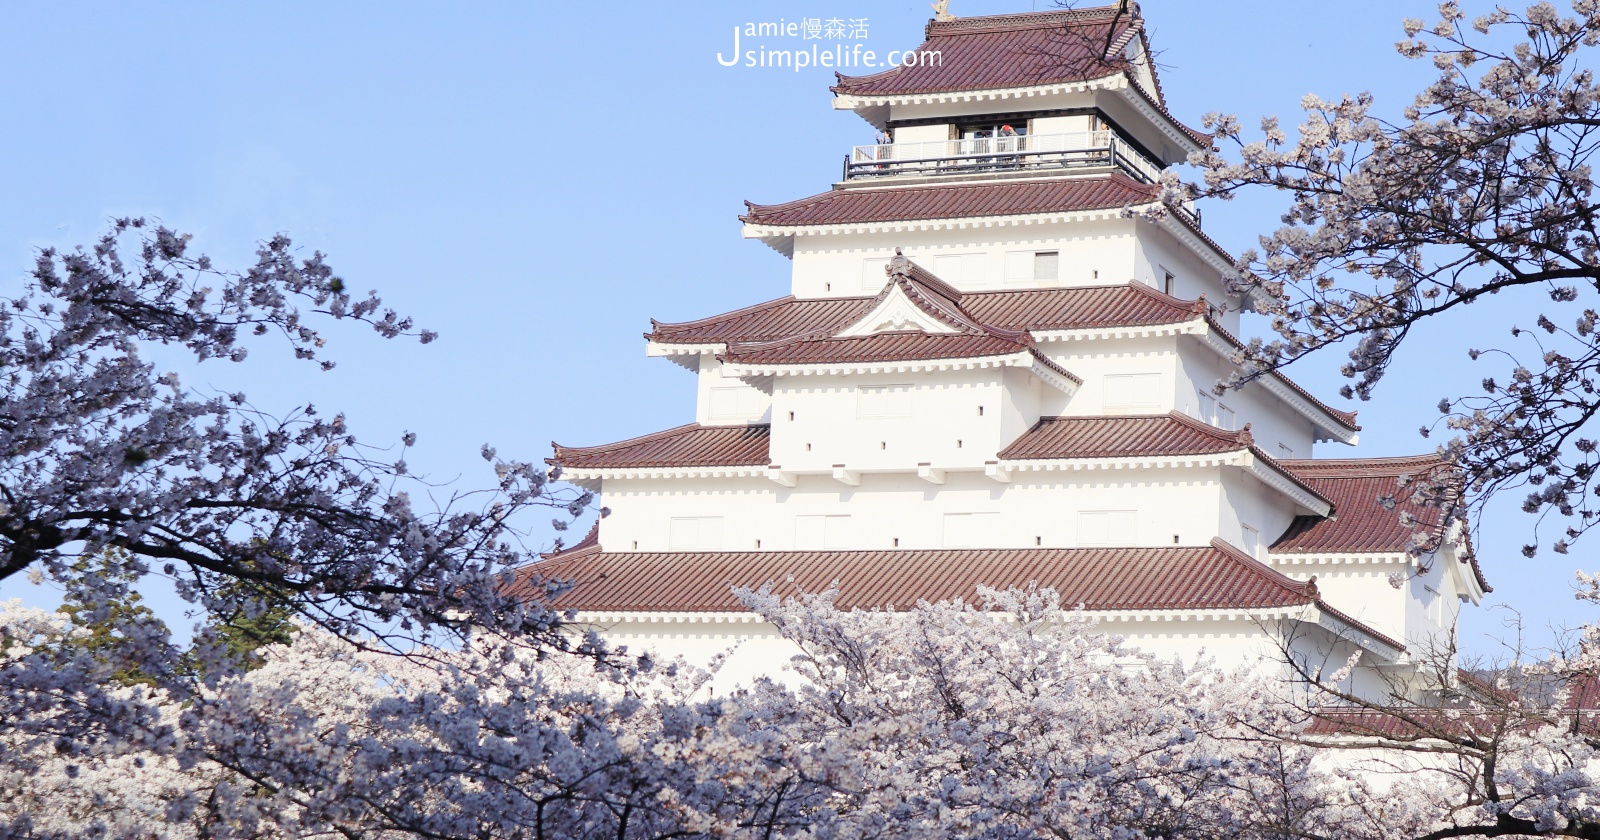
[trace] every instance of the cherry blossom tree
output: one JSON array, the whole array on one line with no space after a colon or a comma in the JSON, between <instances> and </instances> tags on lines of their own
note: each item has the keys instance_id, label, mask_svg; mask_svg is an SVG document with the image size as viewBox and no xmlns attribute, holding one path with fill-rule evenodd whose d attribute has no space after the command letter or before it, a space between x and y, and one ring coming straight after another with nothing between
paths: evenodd
<instances>
[{"instance_id":1,"label":"cherry blossom tree","mask_svg":"<svg viewBox=\"0 0 1600 840\"><path fill-rule=\"evenodd\" d=\"M748 601L797 644L800 691L770 681L718 698L701 691L706 673L637 659L625 668L482 636L459 649L403 658L360 647L306 624L292 644L261 648L262 666L207 683L179 701L140 684L118 686L105 700L151 711L132 728L148 734L137 746L116 751L60 752L40 739L0 738L10 758L0 781L0 812L26 813L18 826L36 836L276 837L314 834L451 838L510 837L1277 837L1313 832L1324 825L1307 747L1258 737L1281 726L1268 682L1157 661L1121 646L1044 592L989 593L984 604L925 604L904 612L837 610L829 594L786 600L758 591ZM46 658L59 667L98 667L85 649L50 642L78 630L61 616L13 606L0 613L8 646L0 663Z\"/></svg>"},{"instance_id":2,"label":"cherry blossom tree","mask_svg":"<svg viewBox=\"0 0 1600 840\"><path fill-rule=\"evenodd\" d=\"M13 750L47 745L64 760L170 743L173 735L171 704L180 703L197 715L203 687L241 668L239 627L270 631L275 619L291 618L356 646L398 652L479 633L502 634L537 648L582 648L585 642L555 631L556 616L503 590L505 570L526 561L521 528L533 509L555 507L564 521L589 506L589 495L558 491L542 469L483 450L499 481L483 491L455 491L430 510L413 505L411 491L439 489L409 475L404 460L414 435L385 450L359 442L341 415L324 416L309 404L276 417L253 406L243 393L202 395L146 359L154 353L190 352L196 364L243 363L250 348L278 343L298 358L328 370L316 322L362 322L384 337L434 338L370 296L353 296L319 253L299 258L287 237L261 243L253 267L228 272L189 252L189 237L136 220L119 220L91 249L41 251L26 288L0 306L0 579L22 574L63 588L76 625L93 631L52 653L26 641L39 627L0 643L35 652L8 659L0 673L0 730ZM134 590L151 574L171 579L180 595L214 618L190 651L180 651L151 613L131 608Z\"/></svg>"},{"instance_id":3,"label":"cherry blossom tree","mask_svg":"<svg viewBox=\"0 0 1600 840\"><path fill-rule=\"evenodd\" d=\"M1596 416L1600 409L1600 340L1596 336L1600 267L1593 174L1600 119L1600 91L1592 69L1593 49L1600 40L1600 4L1577 0L1566 13L1543 1L1518 12L1495 6L1469 22L1456 2L1441 3L1435 23L1407 19L1398 51L1408 58L1431 61L1438 74L1393 123L1375 116L1370 95L1303 99L1305 118L1291 138L1274 116L1262 119L1259 134L1247 132L1233 115L1207 115L1220 147L1190 160L1203 169L1203 183L1183 187L1169 176L1167 195L1173 202L1203 195L1227 198L1251 189L1281 191L1289 201L1280 226L1240 256L1235 282L1271 320L1276 339L1252 342L1238 357L1245 370L1227 384L1233 387L1330 345L1350 346L1345 396L1368 399L1417 325L1477 303L1526 299L1545 310L1526 323L1508 324L1505 343L1487 337L1469 356L1485 366L1481 393L1449 395L1438 405L1442 416L1424 434L1442 429L1452 437L1442 447L1459 469L1460 481L1420 482L1408 490L1463 517L1497 491L1527 488L1523 508L1559 532L1551 547L1561 553L1600 518ZM1541 541L1537 535L1523 550L1532 557Z\"/></svg>"}]
</instances>

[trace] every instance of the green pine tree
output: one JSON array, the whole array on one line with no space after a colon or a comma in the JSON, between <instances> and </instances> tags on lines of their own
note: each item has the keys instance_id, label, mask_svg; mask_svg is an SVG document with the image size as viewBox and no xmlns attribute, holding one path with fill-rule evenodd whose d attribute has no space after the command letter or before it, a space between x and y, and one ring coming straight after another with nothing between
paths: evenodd
<instances>
[{"instance_id":1,"label":"green pine tree","mask_svg":"<svg viewBox=\"0 0 1600 840\"><path fill-rule=\"evenodd\" d=\"M260 667L261 659L256 652L266 645L291 643L296 627L293 621L294 613L286 606L288 602L282 595L260 584L243 580L235 580L224 587L221 594L255 602L257 609L251 610L240 607L228 615L213 615L207 625L216 639L222 643L230 657L241 666L248 670Z\"/></svg>"},{"instance_id":2,"label":"green pine tree","mask_svg":"<svg viewBox=\"0 0 1600 840\"><path fill-rule=\"evenodd\" d=\"M106 614L97 616L79 592L69 591L58 611L66 615L75 628L87 631L66 637L63 641L64 646L85 651L112 668L111 679L121 683L155 685L157 681L137 665L142 658L122 629L140 624L157 624L165 634L166 626L154 612L143 604L142 596L131 588L107 602ZM140 576L123 565L127 555L110 550L103 554L79 559L71 568L82 575L95 574L125 583L134 583Z\"/></svg>"}]
</instances>

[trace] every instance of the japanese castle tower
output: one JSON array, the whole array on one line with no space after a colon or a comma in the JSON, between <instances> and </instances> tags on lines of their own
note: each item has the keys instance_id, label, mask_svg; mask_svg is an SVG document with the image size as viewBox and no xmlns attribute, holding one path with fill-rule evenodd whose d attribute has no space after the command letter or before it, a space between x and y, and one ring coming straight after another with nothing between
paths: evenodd
<instances>
[{"instance_id":1,"label":"japanese castle tower","mask_svg":"<svg viewBox=\"0 0 1600 840\"><path fill-rule=\"evenodd\" d=\"M695 421L615 444L555 447L562 479L598 491L613 512L582 540L524 569L523 575L572 582L556 602L619 643L703 661L738 644L717 682L732 683L780 670L794 650L730 594L731 586L775 584L779 592L838 590L841 606L880 607L976 595L976 587L1047 586L1151 653L1282 667L1279 644L1333 670L1359 648L1358 691L1413 674L1422 654L1453 643L1457 610L1489 590L1463 533L1440 531L1436 512L1395 500L1403 477L1444 468L1436 457L1347 458L1359 430L1355 415L1332 408L1280 375L1216 396L1239 342L1241 301L1222 286L1233 259L1202 231L1198 212L1159 211L1157 173L1211 142L1168 112L1139 16L1108 7L932 21L919 52L939 52L938 63L837 80L833 107L853 112L892 141L853 149L840 181L820 194L776 205L747 205L742 232L792 260L791 294L687 323L652 323L645 351L689 370L698 394ZM1406 552L1420 530L1431 550L1418 559ZM1334 458L1313 458L1316 444L1335 444ZM1396 512L1410 510L1422 525L1404 528Z\"/></svg>"}]
</instances>

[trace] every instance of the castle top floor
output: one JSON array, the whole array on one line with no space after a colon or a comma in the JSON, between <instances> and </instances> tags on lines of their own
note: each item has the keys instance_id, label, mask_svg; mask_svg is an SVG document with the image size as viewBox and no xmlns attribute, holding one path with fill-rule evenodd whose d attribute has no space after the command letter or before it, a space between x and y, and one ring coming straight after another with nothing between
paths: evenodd
<instances>
[{"instance_id":1,"label":"castle top floor","mask_svg":"<svg viewBox=\"0 0 1600 840\"><path fill-rule=\"evenodd\" d=\"M896 182L1084 173L1099 169L1118 169L1138 181L1153 182L1161 170L1210 145L1210 137L1183 125L1167 111L1136 2L1101 7L930 21L923 44L907 54L902 66L870 76L840 77L833 88L835 109L854 111L878 130L877 142L854 147L846 159L841 184Z\"/></svg>"}]
</instances>

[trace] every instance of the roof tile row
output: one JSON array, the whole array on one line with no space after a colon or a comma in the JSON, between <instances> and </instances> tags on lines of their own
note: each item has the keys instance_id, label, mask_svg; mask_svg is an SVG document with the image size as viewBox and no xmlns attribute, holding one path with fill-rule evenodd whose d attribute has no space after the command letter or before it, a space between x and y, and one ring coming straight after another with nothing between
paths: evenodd
<instances>
[{"instance_id":1,"label":"roof tile row","mask_svg":"<svg viewBox=\"0 0 1600 840\"><path fill-rule=\"evenodd\" d=\"M1089 178L1058 178L998 183L840 189L777 205L747 204L747 212L739 218L749 224L769 226L796 226L867 223L988 216L1002 216L1104 210L1150 204L1158 200L1159 187L1140 183L1118 172L1108 176Z\"/></svg>"},{"instance_id":2,"label":"roof tile row","mask_svg":"<svg viewBox=\"0 0 1600 840\"><path fill-rule=\"evenodd\" d=\"M765 465L770 463L769 452L770 427L764 425L710 426L686 425L614 443L588 447L568 447L552 442L554 456L546 461L566 468L646 468Z\"/></svg>"},{"instance_id":3,"label":"roof tile row","mask_svg":"<svg viewBox=\"0 0 1600 840\"><path fill-rule=\"evenodd\" d=\"M985 324L1006 329L1034 331L1149 326L1179 323L1198 317L1193 303L1170 297L1140 282L1119 285L961 293L959 299L960 307ZM688 344L756 342L840 329L863 316L877 299L870 296L803 300L788 296L708 318L678 323L652 322L652 332L645 337L655 342Z\"/></svg>"},{"instance_id":4,"label":"roof tile row","mask_svg":"<svg viewBox=\"0 0 1600 840\"><path fill-rule=\"evenodd\" d=\"M597 546L568 552L519 570L518 584L531 593L533 580L571 581L573 587L554 601L556 608L596 611L735 611L745 609L731 590L773 584L777 593L820 592L838 586L840 607L908 607L922 601L977 598L976 586L1019 587L1034 583L1057 590L1063 604L1101 610L1262 608L1309 604L1317 600L1316 586L1286 577L1219 541L1205 547L741 552L605 552Z\"/></svg>"},{"instance_id":5,"label":"roof tile row","mask_svg":"<svg viewBox=\"0 0 1600 840\"><path fill-rule=\"evenodd\" d=\"M1106 45L1125 42L1140 22L1135 16L1115 14L1116 6L1087 9L971 18L930 22L920 51L939 51L940 62L898 67L872 75L853 77L839 76L834 92L859 95L908 94L1021 87L1102 78L1123 72L1128 62L1120 57L1106 58Z\"/></svg>"}]
</instances>

